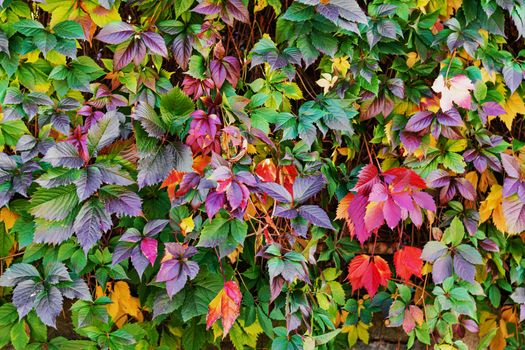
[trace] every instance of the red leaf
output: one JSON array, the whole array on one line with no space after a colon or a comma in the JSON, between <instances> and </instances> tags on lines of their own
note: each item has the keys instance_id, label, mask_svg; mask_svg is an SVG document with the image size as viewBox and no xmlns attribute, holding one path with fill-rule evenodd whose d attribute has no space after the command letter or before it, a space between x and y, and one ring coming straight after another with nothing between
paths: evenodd
<instances>
[{"instance_id":1,"label":"red leaf","mask_svg":"<svg viewBox=\"0 0 525 350\"><path fill-rule=\"evenodd\" d=\"M144 255L150 262L153 267L157 257L157 240L153 238L149 237L145 237L141 242L140 246L141 250Z\"/></svg>"},{"instance_id":2,"label":"red leaf","mask_svg":"<svg viewBox=\"0 0 525 350\"><path fill-rule=\"evenodd\" d=\"M378 256L371 257L367 255L363 254L353 258L349 265L349 273L348 278L352 286L352 292L360 288L364 287L372 298L375 295L380 285L386 286L388 281L391 277L391 272L387 262L382 258Z\"/></svg>"},{"instance_id":3,"label":"red leaf","mask_svg":"<svg viewBox=\"0 0 525 350\"><path fill-rule=\"evenodd\" d=\"M360 194L368 195L372 188L374 184L379 183L378 170L373 164L368 164L361 169L358 176L358 180L353 190L358 192Z\"/></svg>"},{"instance_id":4,"label":"red leaf","mask_svg":"<svg viewBox=\"0 0 525 350\"><path fill-rule=\"evenodd\" d=\"M414 275L418 277L422 277L421 271L423 266L423 262L421 258L422 250L418 248L414 247L407 246L395 252L394 257L394 263L396 270L397 276L405 281L409 281L411 276Z\"/></svg>"},{"instance_id":5,"label":"red leaf","mask_svg":"<svg viewBox=\"0 0 525 350\"><path fill-rule=\"evenodd\" d=\"M273 159L265 159L256 165L255 170L255 174L265 182L275 182L277 177L277 169L275 165L272 160Z\"/></svg>"},{"instance_id":6,"label":"red leaf","mask_svg":"<svg viewBox=\"0 0 525 350\"><path fill-rule=\"evenodd\" d=\"M222 323L224 331L223 338L227 335L240 313L240 305L242 300L242 296L238 284L234 281L229 281L225 283L224 287L210 303L208 307L208 312L206 322L206 328L209 329L218 319L222 319Z\"/></svg>"}]
</instances>

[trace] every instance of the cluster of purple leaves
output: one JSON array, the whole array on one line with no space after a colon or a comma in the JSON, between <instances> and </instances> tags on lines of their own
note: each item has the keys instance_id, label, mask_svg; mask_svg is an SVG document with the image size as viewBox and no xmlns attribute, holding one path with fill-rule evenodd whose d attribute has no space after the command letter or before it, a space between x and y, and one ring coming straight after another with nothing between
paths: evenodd
<instances>
[{"instance_id":1,"label":"cluster of purple leaves","mask_svg":"<svg viewBox=\"0 0 525 350\"><path fill-rule=\"evenodd\" d=\"M126 259L130 258L132 263L136 270L140 279L148 264L154 265L157 258L158 250L158 242L155 237L165 228L169 221L167 220L152 220L145 225L142 233L134 228L130 228L121 236L113 254L112 264L115 265Z\"/></svg>"},{"instance_id":2,"label":"cluster of purple leaves","mask_svg":"<svg viewBox=\"0 0 525 350\"><path fill-rule=\"evenodd\" d=\"M88 287L82 279L71 277L67 269L63 263L55 262L45 265L43 275L32 265L25 263L21 263L15 264L5 271L0 278L0 286L9 287L15 287L13 293L13 303L16 307L20 319L27 315L34 308L36 313L43 323L54 328L57 317L62 310L63 298L74 299L91 300L91 295Z\"/></svg>"},{"instance_id":3,"label":"cluster of purple leaves","mask_svg":"<svg viewBox=\"0 0 525 350\"><path fill-rule=\"evenodd\" d=\"M283 186L274 182L264 182L258 184L258 188L273 198L280 203L274 207L273 216L291 219L291 225L295 233L301 237L305 237L308 227L302 219L306 220L310 224L329 229L334 229L330 219L324 210L317 205L300 205L321 191L327 182L323 175L317 175L306 177L297 177L293 183L292 194Z\"/></svg>"}]
</instances>

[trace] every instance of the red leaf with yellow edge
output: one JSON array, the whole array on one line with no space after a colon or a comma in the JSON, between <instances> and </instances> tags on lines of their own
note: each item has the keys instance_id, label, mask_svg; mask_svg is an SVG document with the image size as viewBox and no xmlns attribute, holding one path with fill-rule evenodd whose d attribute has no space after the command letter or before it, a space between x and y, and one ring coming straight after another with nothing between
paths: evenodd
<instances>
[{"instance_id":1,"label":"red leaf with yellow edge","mask_svg":"<svg viewBox=\"0 0 525 350\"><path fill-rule=\"evenodd\" d=\"M242 295L239 289L237 282L233 281L226 281L224 287L210 303L208 307L208 311L206 321L206 326L208 330L218 319L222 319L222 323L224 331L223 338L227 335L240 313L240 306L242 299Z\"/></svg>"},{"instance_id":2,"label":"red leaf with yellow edge","mask_svg":"<svg viewBox=\"0 0 525 350\"><path fill-rule=\"evenodd\" d=\"M349 271L348 279L352 285L352 292L354 292L358 289L364 287L372 298L375 295L380 285L386 286L388 281L391 277L391 272L387 262L379 256L375 256L371 257L367 255L363 254L353 258L349 265L348 271Z\"/></svg>"},{"instance_id":3,"label":"red leaf with yellow edge","mask_svg":"<svg viewBox=\"0 0 525 350\"><path fill-rule=\"evenodd\" d=\"M411 276L414 275L418 277L422 276L421 272L423 266L423 262L421 258L422 250L415 247L407 246L395 252L394 257L394 263L396 270L397 276L405 281L409 281Z\"/></svg>"}]
</instances>

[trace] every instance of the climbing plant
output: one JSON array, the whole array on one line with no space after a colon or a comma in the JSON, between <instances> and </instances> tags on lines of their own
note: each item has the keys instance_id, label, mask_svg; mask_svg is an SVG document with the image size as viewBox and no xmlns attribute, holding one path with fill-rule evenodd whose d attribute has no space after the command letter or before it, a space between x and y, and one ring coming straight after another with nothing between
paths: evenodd
<instances>
[{"instance_id":1,"label":"climbing plant","mask_svg":"<svg viewBox=\"0 0 525 350\"><path fill-rule=\"evenodd\" d=\"M359 342L369 343L373 327L399 327L397 342L410 349L416 342L437 349L522 349L525 343L525 170L525 5L522 0L141 0L0 0L0 346L18 349L198 349L208 348L263 349L347 349Z\"/></svg>"}]
</instances>

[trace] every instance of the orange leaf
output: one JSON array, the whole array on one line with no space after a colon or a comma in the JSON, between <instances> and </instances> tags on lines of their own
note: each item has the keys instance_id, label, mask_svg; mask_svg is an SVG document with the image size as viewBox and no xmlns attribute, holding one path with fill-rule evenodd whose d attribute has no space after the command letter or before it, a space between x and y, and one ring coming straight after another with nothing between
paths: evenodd
<instances>
[{"instance_id":1,"label":"orange leaf","mask_svg":"<svg viewBox=\"0 0 525 350\"><path fill-rule=\"evenodd\" d=\"M227 335L240 313L240 305L242 300L242 296L238 284L234 281L229 281L225 283L224 287L210 303L208 307L208 312L206 322L207 330L219 319L222 319L222 323L224 331L223 338Z\"/></svg>"},{"instance_id":2,"label":"orange leaf","mask_svg":"<svg viewBox=\"0 0 525 350\"><path fill-rule=\"evenodd\" d=\"M354 197L353 193L350 192L342 198L338 205L336 213L336 219L347 220L348 220L348 209L351 202Z\"/></svg>"},{"instance_id":3,"label":"orange leaf","mask_svg":"<svg viewBox=\"0 0 525 350\"><path fill-rule=\"evenodd\" d=\"M372 298L375 295L380 285L386 286L391 276L391 272L387 262L382 258L378 256L371 257L367 255L363 254L353 258L349 265L349 273L348 278L352 285L352 292L360 288L364 287Z\"/></svg>"},{"instance_id":4,"label":"orange leaf","mask_svg":"<svg viewBox=\"0 0 525 350\"><path fill-rule=\"evenodd\" d=\"M167 190L170 201L173 201L175 197L175 190L177 186L182 180L183 177L185 173L174 170L171 171L171 172L161 185L160 188L167 188Z\"/></svg>"},{"instance_id":5,"label":"orange leaf","mask_svg":"<svg viewBox=\"0 0 525 350\"><path fill-rule=\"evenodd\" d=\"M409 281L411 276L414 275L418 277L422 276L421 272L423 264L423 262L421 259L421 249L414 247L407 246L395 252L394 257L394 263L396 270L397 276L406 281Z\"/></svg>"}]
</instances>

